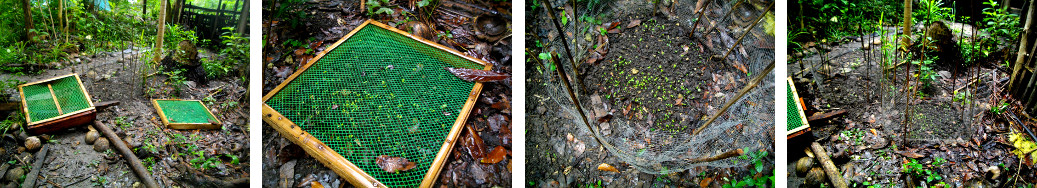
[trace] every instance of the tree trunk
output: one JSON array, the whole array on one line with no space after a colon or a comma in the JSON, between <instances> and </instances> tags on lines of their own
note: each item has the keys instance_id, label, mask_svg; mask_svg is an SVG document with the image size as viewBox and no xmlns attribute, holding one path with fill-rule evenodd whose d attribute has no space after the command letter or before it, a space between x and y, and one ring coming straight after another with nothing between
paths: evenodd
<instances>
[{"instance_id":1,"label":"tree trunk","mask_svg":"<svg viewBox=\"0 0 1037 188\"><path fill-rule=\"evenodd\" d=\"M34 28L31 12L29 0L21 0L23 6L22 7L24 11L25 29L27 35L29 39L29 40L33 40L35 37L35 33L32 31Z\"/></svg>"},{"instance_id":2,"label":"tree trunk","mask_svg":"<svg viewBox=\"0 0 1037 188\"><path fill-rule=\"evenodd\" d=\"M147 8L147 0L143 0L142 3L142 17L145 17L146 16Z\"/></svg>"},{"instance_id":3,"label":"tree trunk","mask_svg":"<svg viewBox=\"0 0 1037 188\"><path fill-rule=\"evenodd\" d=\"M236 30L240 35L241 36L245 36L248 32L247 26L249 15L249 0L245 0L245 1L242 8L241 13L239 17L239 22L237 27Z\"/></svg>"},{"instance_id":4,"label":"tree trunk","mask_svg":"<svg viewBox=\"0 0 1037 188\"><path fill-rule=\"evenodd\" d=\"M904 0L904 19L903 32L906 37L903 41L902 45L905 46L909 46L911 42L911 28L913 24L912 23L912 5L913 1L911 0Z\"/></svg>"},{"instance_id":5,"label":"tree trunk","mask_svg":"<svg viewBox=\"0 0 1037 188\"><path fill-rule=\"evenodd\" d=\"M1012 74L1010 78L1011 80L1009 84L1009 93L1016 93L1014 89L1015 89L1018 84L1022 82L1020 72L1023 67L1024 62L1025 58L1029 55L1025 51L1030 44L1030 34L1032 31L1030 27L1033 26L1034 21L1035 17L1034 13L1034 9L1037 8L1033 2L1033 0L1031 0L1027 13L1026 20L1022 35L1019 39L1020 41L1019 49L1017 54L1017 58L1014 62L1014 65L1012 69Z\"/></svg>"},{"instance_id":6,"label":"tree trunk","mask_svg":"<svg viewBox=\"0 0 1037 188\"><path fill-rule=\"evenodd\" d=\"M161 2L159 20L157 23L158 25L158 30L157 34L155 48L158 50L155 50L153 61L157 63L160 61L163 54L163 43L166 17L168 0L162 0Z\"/></svg>"}]
</instances>

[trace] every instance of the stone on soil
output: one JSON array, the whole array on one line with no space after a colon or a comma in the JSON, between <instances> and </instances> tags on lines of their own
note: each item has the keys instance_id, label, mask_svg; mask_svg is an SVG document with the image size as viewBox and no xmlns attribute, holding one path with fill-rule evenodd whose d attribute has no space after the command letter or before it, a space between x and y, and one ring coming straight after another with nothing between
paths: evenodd
<instances>
[{"instance_id":1,"label":"stone on soil","mask_svg":"<svg viewBox=\"0 0 1037 188\"><path fill-rule=\"evenodd\" d=\"M98 152L102 152L108 150L109 148L109 141L105 138L98 138L96 142L94 143L94 147L93 149Z\"/></svg>"}]
</instances>

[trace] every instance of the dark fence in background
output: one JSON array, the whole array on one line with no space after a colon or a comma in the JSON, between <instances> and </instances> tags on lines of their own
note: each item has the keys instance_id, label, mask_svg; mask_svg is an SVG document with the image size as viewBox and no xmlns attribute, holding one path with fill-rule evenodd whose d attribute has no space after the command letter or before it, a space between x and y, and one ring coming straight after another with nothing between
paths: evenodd
<instances>
[{"instance_id":1,"label":"dark fence in background","mask_svg":"<svg viewBox=\"0 0 1037 188\"><path fill-rule=\"evenodd\" d=\"M216 44L222 44L220 37L226 30L221 29L227 27L235 28L245 26L242 28L238 28L235 32L243 33L246 37L248 33L248 16L242 17L242 10L244 2L241 0L236 0L233 8L223 4L221 0L220 6L215 9L188 4L184 5L180 10L173 10L180 12L179 17L175 19L177 23L185 28L195 31L200 40L205 39L211 40ZM245 25L240 25L243 21Z\"/></svg>"}]
</instances>

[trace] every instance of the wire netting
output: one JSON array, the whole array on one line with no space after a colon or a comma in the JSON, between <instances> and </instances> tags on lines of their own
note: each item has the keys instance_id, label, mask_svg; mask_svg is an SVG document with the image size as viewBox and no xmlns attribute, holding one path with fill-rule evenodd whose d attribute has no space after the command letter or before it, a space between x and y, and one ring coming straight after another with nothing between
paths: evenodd
<instances>
[{"instance_id":1,"label":"wire netting","mask_svg":"<svg viewBox=\"0 0 1037 188\"><path fill-rule=\"evenodd\" d=\"M22 88L25 98L29 115L29 122L37 121L55 117L66 114L85 109L90 107L89 102L78 81L75 76L68 76L56 80L25 86ZM57 106L55 103L55 95L57 98ZM53 96L50 90L53 89ZM60 104L60 114L58 110Z\"/></svg>"},{"instance_id":2,"label":"wire netting","mask_svg":"<svg viewBox=\"0 0 1037 188\"><path fill-rule=\"evenodd\" d=\"M268 100L267 104L382 183L390 187L416 187L422 180L459 115L475 83L463 81L444 69L448 67L483 69L482 65L392 31L373 25L366 25L341 44L329 52ZM417 164L413 170L389 173L377 166L374 159L381 155L401 157Z\"/></svg>"},{"instance_id":3,"label":"wire netting","mask_svg":"<svg viewBox=\"0 0 1037 188\"><path fill-rule=\"evenodd\" d=\"M167 120L171 123L207 123L216 122L217 120L203 105L200 101L174 100L155 100L157 104Z\"/></svg>"},{"instance_id":4,"label":"wire netting","mask_svg":"<svg viewBox=\"0 0 1037 188\"><path fill-rule=\"evenodd\" d=\"M975 66L963 65L961 60L954 60L952 65L929 65L930 70L939 76L931 82L931 86L924 86L918 75L922 73L919 67L922 57L907 57L912 55L895 49L900 47L896 34L899 27L882 27L880 31L872 33L861 33L858 39L839 45L821 44L831 50L824 50L796 62L797 66L790 64L789 75L805 74L811 79L807 86L813 88L814 93L825 105L825 110L844 109L858 109L847 117L853 119L873 121L888 132L904 132L905 140L911 143L956 142L960 139L966 139L976 132L975 119L982 111L976 100L985 100L991 93L981 88L996 88L983 80L989 75L980 72ZM862 46L875 40L879 41L873 49L862 50ZM974 37L956 33L968 40Z\"/></svg>"},{"instance_id":5,"label":"wire netting","mask_svg":"<svg viewBox=\"0 0 1037 188\"><path fill-rule=\"evenodd\" d=\"M718 167L739 167L750 164L755 160L773 163L772 159L752 159L745 157L733 157L716 160L701 160L739 149L750 152L773 149L774 103L774 72L763 74L767 66L774 62L773 36L763 22L754 28L749 26L762 16L764 21L773 20L773 8L759 7L747 1L739 7L732 8L734 2L715 1L707 9L706 17L713 21L703 20L697 33L703 33L706 28L717 25L710 35L697 35L695 43L707 43L703 57L722 56L730 49L734 49L725 60L712 62L728 68L741 66L747 72L731 69L724 71L737 72L734 89L709 94L717 97L705 102L707 107L702 109L682 109L667 120L663 118L642 118L616 113L608 113L614 116L607 122L595 121L592 99L586 94L590 91L573 90L581 103L580 107L590 122L583 121L562 80L553 72L541 73L543 84L533 84L529 89L546 91L549 98L571 117L573 127L578 127L579 131L591 133L612 154L638 171L655 174L667 174L701 166ZM572 40L569 44L577 63L586 62L589 47L593 47L595 43L579 38L558 37L544 47L560 53L559 62L570 77L577 77L571 64L563 53L563 43L559 40ZM676 0L671 11L676 17L653 19L667 19L677 22L679 27L692 27L698 14L693 10L697 1L689 0ZM735 100L732 106L699 134L691 133L703 124L709 116L720 110L728 100ZM601 4L616 4L651 11L653 6L647 1L616 1ZM742 98L735 98L738 89L747 86L750 78L763 76L762 81ZM587 35L583 28L564 27L565 32L577 32L576 36ZM727 11L736 11L729 20L721 19ZM622 106L606 103L606 108L622 110ZM631 74L662 74L655 71L642 71ZM674 126L666 129L653 128L664 124ZM632 44L618 44L613 42L606 44L613 47ZM650 38L659 36L644 36L646 41L657 40ZM659 62L660 66L670 66L669 62ZM736 41L742 34L746 34L740 43ZM578 82L573 80L573 88L579 88ZM556 29L551 24L546 32ZM590 77L611 75L579 75ZM695 114L700 112L707 116L701 117ZM618 12L604 12L601 14L612 14ZM689 72L687 74L711 74ZM694 66L687 63L680 66ZM593 13L600 9L592 8ZM648 83L650 85L667 83ZM606 11L624 11L618 10L599 10Z\"/></svg>"}]
</instances>

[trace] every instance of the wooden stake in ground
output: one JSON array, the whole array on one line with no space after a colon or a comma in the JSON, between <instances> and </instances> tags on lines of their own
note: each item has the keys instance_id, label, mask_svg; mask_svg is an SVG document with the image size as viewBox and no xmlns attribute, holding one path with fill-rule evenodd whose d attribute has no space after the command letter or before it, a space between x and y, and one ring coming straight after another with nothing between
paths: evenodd
<instances>
[{"instance_id":1,"label":"wooden stake in ground","mask_svg":"<svg viewBox=\"0 0 1037 188\"><path fill-rule=\"evenodd\" d=\"M147 187L152 188L157 188L159 187L156 181L152 177L151 175L142 164L135 154L127 147L125 142L113 131L107 126L100 121L95 120L93 126L97 130L98 130L109 140L112 145L114 145L118 152L123 155L130 167L136 174L139 180L144 183Z\"/></svg>"},{"instance_id":2,"label":"wooden stake in ground","mask_svg":"<svg viewBox=\"0 0 1037 188\"><path fill-rule=\"evenodd\" d=\"M846 188L847 186L846 181L843 179L842 174L836 166L835 166L822 146L816 142L811 142L811 148L815 157L822 165L823 169L826 173L834 187L839 188Z\"/></svg>"}]
</instances>

